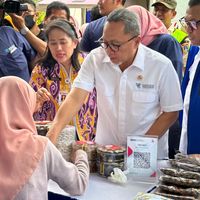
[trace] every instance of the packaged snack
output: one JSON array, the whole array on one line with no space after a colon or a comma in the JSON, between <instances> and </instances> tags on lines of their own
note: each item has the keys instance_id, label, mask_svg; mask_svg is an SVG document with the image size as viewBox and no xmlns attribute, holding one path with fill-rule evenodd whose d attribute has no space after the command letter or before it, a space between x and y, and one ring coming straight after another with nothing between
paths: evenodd
<instances>
[{"instance_id":1,"label":"packaged snack","mask_svg":"<svg viewBox=\"0 0 200 200\"><path fill-rule=\"evenodd\" d=\"M187 171L200 172L200 166L196 165L183 162L181 162L174 160L170 160L171 165L176 168L183 169Z\"/></svg>"},{"instance_id":2,"label":"packaged snack","mask_svg":"<svg viewBox=\"0 0 200 200\"><path fill-rule=\"evenodd\" d=\"M166 198L162 196L154 194L145 193L139 192L133 200L171 200L168 198Z\"/></svg>"},{"instance_id":3,"label":"packaged snack","mask_svg":"<svg viewBox=\"0 0 200 200\"><path fill-rule=\"evenodd\" d=\"M166 197L172 200L198 200L193 197L180 195L171 194L160 192L155 192L155 194L165 197Z\"/></svg>"},{"instance_id":4,"label":"packaged snack","mask_svg":"<svg viewBox=\"0 0 200 200\"><path fill-rule=\"evenodd\" d=\"M195 188L200 187L200 180L190 179L188 179L180 177L174 177L166 175L162 176L158 179L163 183L167 183L171 185L171 184L181 186L189 187L193 187Z\"/></svg>"},{"instance_id":5,"label":"packaged snack","mask_svg":"<svg viewBox=\"0 0 200 200\"><path fill-rule=\"evenodd\" d=\"M97 170L99 174L105 177L111 176L110 175L114 168L118 168L122 170L123 172L125 169L125 158L126 152L125 148L121 146L111 145L104 145L106 146L101 146L97 148Z\"/></svg>"},{"instance_id":6,"label":"packaged snack","mask_svg":"<svg viewBox=\"0 0 200 200\"><path fill-rule=\"evenodd\" d=\"M169 168L161 168L160 171L166 175L185 178L191 179L195 179L200 180L200 174L196 172L186 171L181 169Z\"/></svg>"},{"instance_id":7,"label":"packaged snack","mask_svg":"<svg viewBox=\"0 0 200 200\"><path fill-rule=\"evenodd\" d=\"M157 187L161 190L166 192L167 193L180 195L191 196L197 198L195 199L199 199L200 195L200 189L194 188L182 188L177 186L169 185L165 185L161 184Z\"/></svg>"}]
</instances>

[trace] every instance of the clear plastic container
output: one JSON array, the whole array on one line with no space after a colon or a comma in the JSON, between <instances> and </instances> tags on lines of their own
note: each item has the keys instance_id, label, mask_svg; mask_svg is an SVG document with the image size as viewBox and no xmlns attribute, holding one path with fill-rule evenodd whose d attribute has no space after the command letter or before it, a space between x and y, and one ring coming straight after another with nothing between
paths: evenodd
<instances>
[{"instance_id":1,"label":"clear plastic container","mask_svg":"<svg viewBox=\"0 0 200 200\"><path fill-rule=\"evenodd\" d=\"M72 152L74 152L79 149L81 149L85 151L87 153L88 157L89 164L90 168L90 172L92 173L97 172L96 160L97 156L97 144L95 142L89 141L77 141L72 144Z\"/></svg>"},{"instance_id":2,"label":"clear plastic container","mask_svg":"<svg viewBox=\"0 0 200 200\"><path fill-rule=\"evenodd\" d=\"M125 163L123 162L116 163L97 161L97 170L100 175L106 177L110 176L111 172L113 172L114 167L115 168L118 168L122 170L123 172L125 169Z\"/></svg>"}]
</instances>

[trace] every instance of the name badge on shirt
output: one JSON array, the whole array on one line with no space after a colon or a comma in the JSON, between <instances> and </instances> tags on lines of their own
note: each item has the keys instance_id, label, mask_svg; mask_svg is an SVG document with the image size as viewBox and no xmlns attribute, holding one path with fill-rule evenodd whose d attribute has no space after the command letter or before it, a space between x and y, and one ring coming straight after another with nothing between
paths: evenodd
<instances>
[{"instance_id":1,"label":"name badge on shirt","mask_svg":"<svg viewBox=\"0 0 200 200\"><path fill-rule=\"evenodd\" d=\"M18 48L14 45L10 46L7 50L6 48L6 51L11 54L14 53L17 49Z\"/></svg>"},{"instance_id":2,"label":"name badge on shirt","mask_svg":"<svg viewBox=\"0 0 200 200\"><path fill-rule=\"evenodd\" d=\"M64 91L60 91L58 97L58 104L61 105L61 104L65 99L68 93Z\"/></svg>"}]
</instances>

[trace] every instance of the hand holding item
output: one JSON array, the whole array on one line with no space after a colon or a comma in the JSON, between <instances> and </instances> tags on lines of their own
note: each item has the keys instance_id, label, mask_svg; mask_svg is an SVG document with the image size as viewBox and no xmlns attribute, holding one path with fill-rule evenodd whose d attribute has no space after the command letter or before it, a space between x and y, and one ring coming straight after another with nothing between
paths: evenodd
<instances>
[{"instance_id":1,"label":"hand holding item","mask_svg":"<svg viewBox=\"0 0 200 200\"><path fill-rule=\"evenodd\" d=\"M80 156L84 154L84 155L87 154L84 150L80 149L77 150L71 153L70 160L71 162L75 164L76 162L80 157ZM87 157L88 159L88 156Z\"/></svg>"},{"instance_id":2,"label":"hand holding item","mask_svg":"<svg viewBox=\"0 0 200 200\"><path fill-rule=\"evenodd\" d=\"M12 19L12 21L15 26L19 31L23 28L25 27L25 22L23 17L13 13L9 13L9 14Z\"/></svg>"},{"instance_id":3,"label":"hand holding item","mask_svg":"<svg viewBox=\"0 0 200 200\"><path fill-rule=\"evenodd\" d=\"M37 111L42 105L45 101L49 101L51 98L51 94L46 90L48 89L42 88L41 88L37 91L36 96L36 106L35 111Z\"/></svg>"}]
</instances>

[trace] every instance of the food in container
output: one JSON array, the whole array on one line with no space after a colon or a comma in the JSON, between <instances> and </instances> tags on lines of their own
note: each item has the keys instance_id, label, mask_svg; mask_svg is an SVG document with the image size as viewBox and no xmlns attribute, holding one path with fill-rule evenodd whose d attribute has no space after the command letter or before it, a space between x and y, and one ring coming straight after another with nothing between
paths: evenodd
<instances>
[{"instance_id":1,"label":"food in container","mask_svg":"<svg viewBox=\"0 0 200 200\"><path fill-rule=\"evenodd\" d=\"M97 170L99 174L105 177L111 176L109 175L113 172L114 168L118 168L122 170L122 172L125 168L125 166L124 162L116 163L97 161Z\"/></svg>"},{"instance_id":2,"label":"food in container","mask_svg":"<svg viewBox=\"0 0 200 200\"><path fill-rule=\"evenodd\" d=\"M97 170L99 174L105 177L111 176L110 175L114 168L118 168L122 170L122 171L125 170L125 158L126 150L124 147L115 145L104 145L106 146L101 146L97 148Z\"/></svg>"},{"instance_id":3,"label":"food in container","mask_svg":"<svg viewBox=\"0 0 200 200\"><path fill-rule=\"evenodd\" d=\"M90 172L92 172L92 173L97 171L96 163L97 153L97 144L95 142L89 141L75 141L72 145L72 152L74 152L79 149L81 149L83 150L87 153L88 157L89 164L90 168Z\"/></svg>"},{"instance_id":4,"label":"food in container","mask_svg":"<svg viewBox=\"0 0 200 200\"><path fill-rule=\"evenodd\" d=\"M48 132L50 124L51 124L51 121L35 121L35 125L37 130L38 135L46 136L47 132Z\"/></svg>"},{"instance_id":5,"label":"food in container","mask_svg":"<svg viewBox=\"0 0 200 200\"><path fill-rule=\"evenodd\" d=\"M81 149L85 151L86 151L86 152L88 155L88 160L96 160L97 152L97 144L95 142L89 141L77 141L73 143L72 146L73 151L75 151L79 149Z\"/></svg>"},{"instance_id":6,"label":"food in container","mask_svg":"<svg viewBox=\"0 0 200 200\"><path fill-rule=\"evenodd\" d=\"M75 140L76 136L75 127L73 126L67 125L61 132L59 135L55 145L61 153L62 155L65 159L65 160L70 161L71 161L70 157L71 157L72 148L72 144Z\"/></svg>"}]
</instances>

